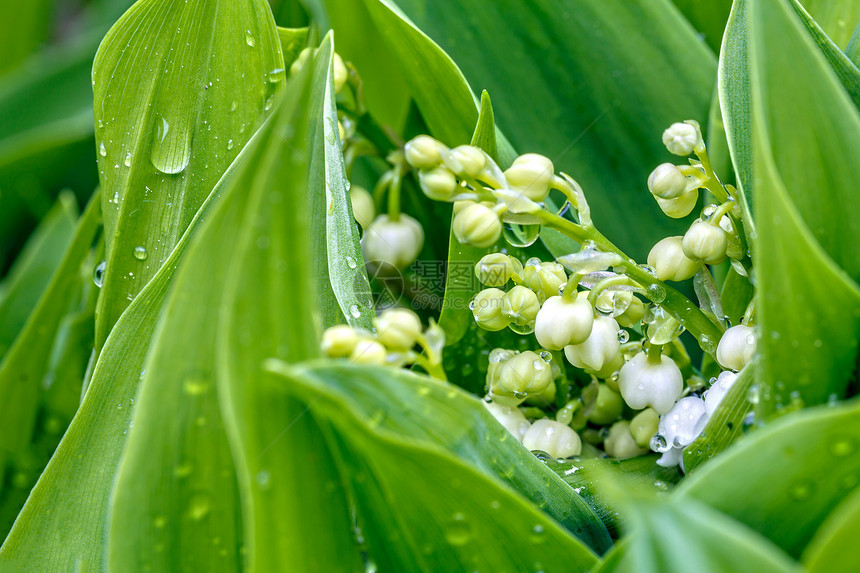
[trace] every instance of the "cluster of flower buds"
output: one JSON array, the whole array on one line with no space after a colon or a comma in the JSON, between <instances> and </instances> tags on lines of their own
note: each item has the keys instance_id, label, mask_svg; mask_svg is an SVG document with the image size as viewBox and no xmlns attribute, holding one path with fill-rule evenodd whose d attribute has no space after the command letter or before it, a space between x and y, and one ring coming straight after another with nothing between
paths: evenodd
<instances>
[{"instance_id":1,"label":"cluster of flower buds","mask_svg":"<svg viewBox=\"0 0 860 573\"><path fill-rule=\"evenodd\" d=\"M429 199L454 203L453 233L461 243L481 248L491 247L499 241L503 231L503 221L520 222L524 215L539 210L551 189L571 189L570 182L556 175L552 161L542 155L531 153L518 156L509 168L503 171L488 154L475 146L463 145L451 149L432 137L421 135L408 142L404 150L405 159L418 173L419 186Z\"/></svg>"},{"instance_id":2,"label":"cluster of flower buds","mask_svg":"<svg viewBox=\"0 0 860 573\"><path fill-rule=\"evenodd\" d=\"M374 330L370 331L345 325L338 325L328 328L323 334L321 349L326 356L332 358L345 358L356 364L373 365L386 365L398 367L410 364L418 364L428 369L439 364L441 349L444 345L444 334L438 326L432 323L425 331L418 316L412 310L401 308L391 308L383 311L373 322ZM415 351L416 344L421 348L420 352Z\"/></svg>"},{"instance_id":3,"label":"cluster of flower buds","mask_svg":"<svg viewBox=\"0 0 860 573\"><path fill-rule=\"evenodd\" d=\"M346 84L349 76L348 70L341 56L335 53L333 57L333 81L336 94L340 93ZM298 73L309 59L315 55L317 48L306 47L302 50L290 67L290 74L294 75Z\"/></svg>"},{"instance_id":4,"label":"cluster of flower buds","mask_svg":"<svg viewBox=\"0 0 860 573\"><path fill-rule=\"evenodd\" d=\"M704 186L708 178L698 165L674 165L670 163L664 163L655 168L648 179L648 188L665 214L674 218L686 217L695 207L699 196L698 189ZM688 156L692 153L705 150L699 125L694 121L672 124L663 134L663 142L671 153L681 156Z\"/></svg>"}]
</instances>

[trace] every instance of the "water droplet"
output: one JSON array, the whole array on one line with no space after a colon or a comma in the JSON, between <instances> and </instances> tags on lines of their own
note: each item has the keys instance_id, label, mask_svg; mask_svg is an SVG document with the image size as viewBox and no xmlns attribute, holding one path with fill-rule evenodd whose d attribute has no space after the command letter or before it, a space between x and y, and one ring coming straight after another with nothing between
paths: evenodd
<instances>
[{"instance_id":1,"label":"water droplet","mask_svg":"<svg viewBox=\"0 0 860 573\"><path fill-rule=\"evenodd\" d=\"M104 275L106 267L106 261L101 261L95 268L93 272L93 280L96 286L100 288L102 287L104 279Z\"/></svg>"},{"instance_id":2,"label":"water droplet","mask_svg":"<svg viewBox=\"0 0 860 573\"><path fill-rule=\"evenodd\" d=\"M617 334L619 342L623 344L628 342L630 337L629 332L623 329L620 329Z\"/></svg>"},{"instance_id":3,"label":"water droplet","mask_svg":"<svg viewBox=\"0 0 860 573\"><path fill-rule=\"evenodd\" d=\"M849 438L845 438L843 439L837 439L831 446L831 451L834 456L839 457L846 457L853 453L855 449L854 441Z\"/></svg>"},{"instance_id":4,"label":"water droplet","mask_svg":"<svg viewBox=\"0 0 860 573\"><path fill-rule=\"evenodd\" d=\"M229 139L227 145L227 150L229 151L233 149L235 145L233 139Z\"/></svg>"},{"instance_id":5,"label":"water droplet","mask_svg":"<svg viewBox=\"0 0 860 573\"><path fill-rule=\"evenodd\" d=\"M528 335L534 332L535 325L533 321L532 323L527 324L523 325L518 325L515 323L511 323L508 327L514 332L521 335Z\"/></svg>"},{"instance_id":6,"label":"water droplet","mask_svg":"<svg viewBox=\"0 0 860 573\"><path fill-rule=\"evenodd\" d=\"M506 224L504 228L503 235L506 241L511 245L515 247L525 248L530 246L538 240L540 233L541 225L528 225Z\"/></svg>"},{"instance_id":7,"label":"water droplet","mask_svg":"<svg viewBox=\"0 0 860 573\"><path fill-rule=\"evenodd\" d=\"M650 275L656 278L657 274L657 273L656 269L646 264L642 264L637 266L639 266L639 267Z\"/></svg>"},{"instance_id":8,"label":"water droplet","mask_svg":"<svg viewBox=\"0 0 860 573\"><path fill-rule=\"evenodd\" d=\"M549 364L552 360L552 353L548 351L541 351L539 354L540 358L546 363Z\"/></svg>"},{"instance_id":9,"label":"water droplet","mask_svg":"<svg viewBox=\"0 0 860 573\"><path fill-rule=\"evenodd\" d=\"M145 247L141 246L136 246L133 253L136 260L142 261L146 259L148 254Z\"/></svg>"},{"instance_id":10,"label":"water droplet","mask_svg":"<svg viewBox=\"0 0 860 573\"><path fill-rule=\"evenodd\" d=\"M352 257L347 256L346 260L347 264L350 269L354 269L357 268L357 264L356 260Z\"/></svg>"},{"instance_id":11,"label":"water droplet","mask_svg":"<svg viewBox=\"0 0 860 573\"><path fill-rule=\"evenodd\" d=\"M662 453L668 451L671 447L666 439L663 435L659 434L655 434L651 439L649 444L651 449L656 452Z\"/></svg>"},{"instance_id":12,"label":"water droplet","mask_svg":"<svg viewBox=\"0 0 860 573\"><path fill-rule=\"evenodd\" d=\"M752 384L748 390L747 395L747 400L749 403L754 405L759 403L760 399L760 389L758 384Z\"/></svg>"},{"instance_id":13,"label":"water droplet","mask_svg":"<svg viewBox=\"0 0 860 573\"><path fill-rule=\"evenodd\" d=\"M267 73L267 78L270 83L277 83L285 79L285 68L276 68Z\"/></svg>"},{"instance_id":14,"label":"water droplet","mask_svg":"<svg viewBox=\"0 0 860 573\"><path fill-rule=\"evenodd\" d=\"M251 30L246 30L245 35L245 41L248 46L253 48L256 44L256 41L254 36Z\"/></svg>"},{"instance_id":15,"label":"water droplet","mask_svg":"<svg viewBox=\"0 0 860 573\"><path fill-rule=\"evenodd\" d=\"M204 518L208 515L211 509L211 500L209 496L205 494L195 494L190 501L188 512L188 516L192 519L196 521L202 520Z\"/></svg>"},{"instance_id":16,"label":"water droplet","mask_svg":"<svg viewBox=\"0 0 860 573\"><path fill-rule=\"evenodd\" d=\"M465 516L461 513L455 513L445 532L446 539L451 545L460 546L464 545L470 541L472 537L472 533L471 528Z\"/></svg>"},{"instance_id":17,"label":"water droplet","mask_svg":"<svg viewBox=\"0 0 860 573\"><path fill-rule=\"evenodd\" d=\"M665 299L667 294L664 286L657 284L651 284L646 289L648 297L656 303L662 303Z\"/></svg>"},{"instance_id":18,"label":"water droplet","mask_svg":"<svg viewBox=\"0 0 860 573\"><path fill-rule=\"evenodd\" d=\"M106 147L104 143L101 143L99 147L99 153L102 157L106 157L107 153Z\"/></svg>"},{"instance_id":19,"label":"water droplet","mask_svg":"<svg viewBox=\"0 0 860 573\"><path fill-rule=\"evenodd\" d=\"M191 159L191 134L190 130L172 126L163 116L157 116L153 137L150 159L154 167L165 174L178 174L186 169Z\"/></svg>"},{"instance_id":20,"label":"water droplet","mask_svg":"<svg viewBox=\"0 0 860 573\"><path fill-rule=\"evenodd\" d=\"M546 537L545 534L545 530L543 526L537 523L532 529L530 537L531 542L536 544L544 542Z\"/></svg>"},{"instance_id":21,"label":"water droplet","mask_svg":"<svg viewBox=\"0 0 860 573\"><path fill-rule=\"evenodd\" d=\"M196 396L204 394L209 390L209 384L207 380L203 378L189 378L184 381L183 386L184 389L187 394Z\"/></svg>"},{"instance_id":22,"label":"water droplet","mask_svg":"<svg viewBox=\"0 0 860 573\"><path fill-rule=\"evenodd\" d=\"M230 106L230 111L233 112L237 111L238 109L238 103L237 101L233 101Z\"/></svg>"},{"instance_id":23,"label":"water droplet","mask_svg":"<svg viewBox=\"0 0 860 573\"><path fill-rule=\"evenodd\" d=\"M790 497L796 501L804 501L809 498L812 492L812 489L809 483L803 482L798 482L790 487L788 492Z\"/></svg>"},{"instance_id":24,"label":"water droplet","mask_svg":"<svg viewBox=\"0 0 860 573\"><path fill-rule=\"evenodd\" d=\"M264 491L270 487L271 483L271 478L270 473L266 470L262 470L257 474L256 479L257 483L260 489Z\"/></svg>"},{"instance_id":25,"label":"water droplet","mask_svg":"<svg viewBox=\"0 0 860 573\"><path fill-rule=\"evenodd\" d=\"M357 318L361 317L361 312L359 308L356 304L353 304L350 308L350 314L355 318Z\"/></svg>"}]
</instances>

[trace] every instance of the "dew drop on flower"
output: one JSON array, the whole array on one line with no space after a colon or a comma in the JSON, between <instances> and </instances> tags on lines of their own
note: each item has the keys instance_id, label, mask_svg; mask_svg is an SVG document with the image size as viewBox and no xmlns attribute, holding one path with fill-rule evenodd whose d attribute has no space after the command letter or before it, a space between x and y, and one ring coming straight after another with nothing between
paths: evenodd
<instances>
[{"instance_id":1,"label":"dew drop on flower","mask_svg":"<svg viewBox=\"0 0 860 573\"><path fill-rule=\"evenodd\" d=\"M541 351L539 354L540 358L546 363L550 363L552 360L552 356L551 352L547 351Z\"/></svg>"},{"instance_id":2,"label":"dew drop on flower","mask_svg":"<svg viewBox=\"0 0 860 573\"><path fill-rule=\"evenodd\" d=\"M666 439L663 435L659 434L655 434L650 441L650 447L653 451L662 453L668 451L671 447Z\"/></svg>"},{"instance_id":3,"label":"dew drop on flower","mask_svg":"<svg viewBox=\"0 0 860 573\"><path fill-rule=\"evenodd\" d=\"M630 336L628 332L629 331L623 330L625 329L620 329L618 332L618 338L619 342L623 344L629 341Z\"/></svg>"}]
</instances>

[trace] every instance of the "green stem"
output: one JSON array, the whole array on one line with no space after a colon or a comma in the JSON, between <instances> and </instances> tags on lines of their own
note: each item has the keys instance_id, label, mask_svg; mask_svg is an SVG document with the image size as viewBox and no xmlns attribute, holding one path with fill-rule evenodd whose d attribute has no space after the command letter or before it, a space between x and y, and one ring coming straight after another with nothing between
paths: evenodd
<instances>
[{"instance_id":1,"label":"green stem","mask_svg":"<svg viewBox=\"0 0 860 573\"><path fill-rule=\"evenodd\" d=\"M649 342L647 349L647 359L649 363L654 364L660 364L662 361L662 345L654 344Z\"/></svg>"},{"instance_id":2,"label":"green stem","mask_svg":"<svg viewBox=\"0 0 860 573\"><path fill-rule=\"evenodd\" d=\"M572 238L581 244L592 242L600 251L616 253L625 259L623 272L645 288L644 295L653 302L662 306L675 318L695 337L703 351L713 355L721 335L720 331L695 304L680 292L664 283L646 271L593 227L581 226L547 211L536 213L545 221L545 225L555 229Z\"/></svg>"},{"instance_id":3,"label":"green stem","mask_svg":"<svg viewBox=\"0 0 860 573\"><path fill-rule=\"evenodd\" d=\"M708 155L704 147L700 150L696 150L696 154L700 161L707 177L705 186L718 201L722 203L728 200L730 195L720 182L714 171Z\"/></svg>"}]
</instances>

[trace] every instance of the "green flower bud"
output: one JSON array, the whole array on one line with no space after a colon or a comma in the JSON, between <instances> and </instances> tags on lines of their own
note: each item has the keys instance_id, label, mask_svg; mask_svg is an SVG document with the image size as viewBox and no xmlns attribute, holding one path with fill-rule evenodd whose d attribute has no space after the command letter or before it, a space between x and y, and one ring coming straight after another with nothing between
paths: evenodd
<instances>
[{"instance_id":1,"label":"green flower bud","mask_svg":"<svg viewBox=\"0 0 860 573\"><path fill-rule=\"evenodd\" d=\"M368 340L364 339L357 342L350 356L350 361L356 364L373 365L385 365L387 354L385 347L380 343L374 340Z\"/></svg>"},{"instance_id":2,"label":"green flower bud","mask_svg":"<svg viewBox=\"0 0 860 573\"><path fill-rule=\"evenodd\" d=\"M411 349L415 344L422 331L422 327L419 317L411 310L399 308L392 308L384 311L373 322L377 332L377 340L390 349L394 350L403 351Z\"/></svg>"},{"instance_id":3,"label":"green flower bud","mask_svg":"<svg viewBox=\"0 0 860 573\"><path fill-rule=\"evenodd\" d=\"M554 458L567 458L579 455L582 450L582 444L579 435L569 427L553 420L543 419L534 422L523 437L523 445L530 450L539 450L545 452Z\"/></svg>"},{"instance_id":4,"label":"green flower bud","mask_svg":"<svg viewBox=\"0 0 860 573\"><path fill-rule=\"evenodd\" d=\"M494 288L490 288L479 292L469 305L475 320L479 327L485 330L492 331L498 331L507 327L510 323L510 319L502 313L503 301L506 293L500 289Z\"/></svg>"},{"instance_id":5,"label":"green flower bud","mask_svg":"<svg viewBox=\"0 0 860 573\"><path fill-rule=\"evenodd\" d=\"M542 392L538 394L532 394L527 397L525 402L529 405L544 408L554 403L556 398L557 390L556 384L552 383Z\"/></svg>"},{"instance_id":6,"label":"green flower bud","mask_svg":"<svg viewBox=\"0 0 860 573\"><path fill-rule=\"evenodd\" d=\"M309 58L313 56L317 49L308 47L302 50L294 61L291 65L290 70L290 74L293 75L297 74L308 60Z\"/></svg>"},{"instance_id":7,"label":"green flower bud","mask_svg":"<svg viewBox=\"0 0 860 573\"><path fill-rule=\"evenodd\" d=\"M683 387L683 376L678 367L672 359L663 355L658 363L651 362L645 353L640 353L627 362L620 370L618 383L621 394L625 401L632 409L637 410L650 406L658 413L663 414L669 411L680 397Z\"/></svg>"},{"instance_id":8,"label":"green flower bud","mask_svg":"<svg viewBox=\"0 0 860 573\"><path fill-rule=\"evenodd\" d=\"M416 260L423 246L424 240L424 233L420 223L408 215L401 213L397 221L391 221L387 215L379 215L366 230L361 240L361 245L364 257L367 262L380 262L389 264L397 268L404 268Z\"/></svg>"},{"instance_id":9,"label":"green flower bud","mask_svg":"<svg viewBox=\"0 0 860 573\"><path fill-rule=\"evenodd\" d=\"M651 439L657 432L660 418L656 411L651 408L646 408L640 412L631 420L629 430L637 446L644 448L649 447Z\"/></svg>"},{"instance_id":10,"label":"green flower bud","mask_svg":"<svg viewBox=\"0 0 860 573\"><path fill-rule=\"evenodd\" d=\"M506 293L502 301L502 307L501 312L505 316L513 323L519 326L526 326L533 325L541 306L535 293L526 287L517 285Z\"/></svg>"},{"instance_id":11,"label":"green flower bud","mask_svg":"<svg viewBox=\"0 0 860 573\"><path fill-rule=\"evenodd\" d=\"M610 314L623 327L633 327L641 321L645 312L645 308L643 302L628 291L615 291L607 289L602 291L598 297L595 306L598 310L604 314Z\"/></svg>"},{"instance_id":12,"label":"green flower bud","mask_svg":"<svg viewBox=\"0 0 860 573\"><path fill-rule=\"evenodd\" d=\"M655 168L649 176L647 184L649 189L652 194L663 199L673 199L678 197L687 191L687 180L678 167L670 163L664 163Z\"/></svg>"},{"instance_id":13,"label":"green flower bud","mask_svg":"<svg viewBox=\"0 0 860 573\"><path fill-rule=\"evenodd\" d=\"M533 351L525 351L513 356L500 364L497 380L491 389L492 395L511 396L524 399L529 395L542 393L553 383L551 367Z\"/></svg>"},{"instance_id":14,"label":"green flower bud","mask_svg":"<svg viewBox=\"0 0 860 573\"><path fill-rule=\"evenodd\" d=\"M581 293L571 302L560 296L554 296L547 299L537 314L535 325L535 335L538 342L541 346L550 350L560 350L571 344L577 344L585 341L591 333L594 322L594 315L592 305L588 302L586 293Z\"/></svg>"},{"instance_id":15,"label":"green flower bud","mask_svg":"<svg viewBox=\"0 0 860 573\"><path fill-rule=\"evenodd\" d=\"M441 163L442 159L441 153L445 148L440 142L429 136L425 135L419 135L407 143L404 149L406 161L413 167L419 169L430 169L436 167Z\"/></svg>"},{"instance_id":16,"label":"green flower bud","mask_svg":"<svg viewBox=\"0 0 860 573\"><path fill-rule=\"evenodd\" d=\"M494 287L500 287L505 285L510 279L514 272L514 266L510 257L501 253L493 253L484 256L475 266L475 274L479 282L485 286Z\"/></svg>"},{"instance_id":17,"label":"green flower bud","mask_svg":"<svg viewBox=\"0 0 860 573\"><path fill-rule=\"evenodd\" d=\"M662 138L663 143L671 153L680 156L689 156L693 151L703 143L699 131L695 126L688 123L674 123L664 131Z\"/></svg>"},{"instance_id":18,"label":"green flower bud","mask_svg":"<svg viewBox=\"0 0 860 573\"><path fill-rule=\"evenodd\" d=\"M589 371L602 373L606 365L618 366L617 358L620 354L619 326L616 320L610 317L599 317L593 321L593 326L587 339L582 342L565 346L565 356L574 366ZM609 372L610 376L615 370Z\"/></svg>"},{"instance_id":19,"label":"green flower bud","mask_svg":"<svg viewBox=\"0 0 860 573\"><path fill-rule=\"evenodd\" d=\"M648 265L656 270L657 278L663 281L683 281L693 277L701 267L701 262L693 261L685 255L682 245L683 237L679 236L665 238L658 242L650 251L647 259Z\"/></svg>"},{"instance_id":20,"label":"green flower bud","mask_svg":"<svg viewBox=\"0 0 860 573\"><path fill-rule=\"evenodd\" d=\"M481 401L485 407L501 425L519 441L522 442L524 436L531 425L520 410L515 407L504 406L494 402Z\"/></svg>"},{"instance_id":21,"label":"green flower bud","mask_svg":"<svg viewBox=\"0 0 860 573\"><path fill-rule=\"evenodd\" d=\"M453 233L461 243L480 248L487 248L495 244L501 236L502 230L502 224L498 215L491 209L485 205L478 203L472 203L463 208L454 216L453 225Z\"/></svg>"},{"instance_id":22,"label":"green flower bud","mask_svg":"<svg viewBox=\"0 0 860 573\"><path fill-rule=\"evenodd\" d=\"M486 159L484 153L478 148L468 145L463 145L455 148L451 151L451 159L463 168L457 174L471 177L475 177L479 175L486 165Z\"/></svg>"},{"instance_id":23,"label":"green flower bud","mask_svg":"<svg viewBox=\"0 0 860 573\"><path fill-rule=\"evenodd\" d=\"M635 442L631 432L631 423L625 420L616 423L611 427L604 442L604 451L610 456L619 459L627 459L646 454L649 450L641 447Z\"/></svg>"},{"instance_id":24,"label":"green flower bud","mask_svg":"<svg viewBox=\"0 0 860 573\"><path fill-rule=\"evenodd\" d=\"M459 187L453 173L443 166L438 166L431 169L423 170L419 172L419 183L423 192L428 198L439 201L450 201Z\"/></svg>"},{"instance_id":25,"label":"green flower bud","mask_svg":"<svg viewBox=\"0 0 860 573\"><path fill-rule=\"evenodd\" d=\"M348 76L348 71L341 56L335 53L333 57L333 76L335 92L340 93L347 82Z\"/></svg>"},{"instance_id":26,"label":"green flower bud","mask_svg":"<svg viewBox=\"0 0 860 573\"><path fill-rule=\"evenodd\" d=\"M534 258L526 262L523 272L523 284L533 290L538 295L541 300L545 300L551 297L558 295L560 286L567 282L568 278L563 266L554 262L540 262L538 259Z\"/></svg>"},{"instance_id":27,"label":"green flower bud","mask_svg":"<svg viewBox=\"0 0 860 573\"><path fill-rule=\"evenodd\" d=\"M337 325L327 329L323 334L321 345L321 349L327 356L332 358L349 356L353 351L360 338L352 327L345 325Z\"/></svg>"},{"instance_id":28,"label":"green flower bud","mask_svg":"<svg viewBox=\"0 0 860 573\"><path fill-rule=\"evenodd\" d=\"M549 193L550 185L555 174L552 162L544 156L537 154L529 153L518 157L504 174L510 189L519 191L530 200L537 202L543 201Z\"/></svg>"},{"instance_id":29,"label":"green flower bud","mask_svg":"<svg viewBox=\"0 0 860 573\"><path fill-rule=\"evenodd\" d=\"M728 329L721 338L716 351L716 357L718 362L722 367L730 370L739 371L747 364L751 361L755 353L756 346L756 342L753 328L745 325L738 325Z\"/></svg>"},{"instance_id":30,"label":"green flower bud","mask_svg":"<svg viewBox=\"0 0 860 573\"><path fill-rule=\"evenodd\" d=\"M693 189L673 199L663 199L659 197L655 198L662 211L668 216L672 218L681 218L685 217L691 213L695 207L698 201L698 189Z\"/></svg>"},{"instance_id":31,"label":"green flower bud","mask_svg":"<svg viewBox=\"0 0 860 573\"><path fill-rule=\"evenodd\" d=\"M595 384L591 392L588 392L594 396L589 396L591 400L587 407L586 413L586 417L589 422L599 425L605 425L619 418L623 409L623 402L619 393L611 389L605 384Z\"/></svg>"},{"instance_id":32,"label":"green flower bud","mask_svg":"<svg viewBox=\"0 0 860 573\"><path fill-rule=\"evenodd\" d=\"M727 238L725 231L719 227L697 219L685 234L682 240L682 248L685 255L695 261L701 261L707 264L717 264L726 259Z\"/></svg>"},{"instance_id":33,"label":"green flower bud","mask_svg":"<svg viewBox=\"0 0 860 573\"><path fill-rule=\"evenodd\" d=\"M374 202L370 193L362 187L357 185L351 185L350 190L350 196L352 205L353 213L355 219L363 229L367 229L374 219L376 215Z\"/></svg>"}]
</instances>

